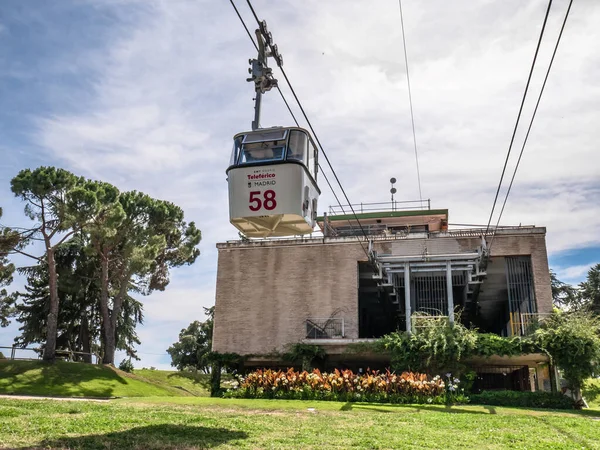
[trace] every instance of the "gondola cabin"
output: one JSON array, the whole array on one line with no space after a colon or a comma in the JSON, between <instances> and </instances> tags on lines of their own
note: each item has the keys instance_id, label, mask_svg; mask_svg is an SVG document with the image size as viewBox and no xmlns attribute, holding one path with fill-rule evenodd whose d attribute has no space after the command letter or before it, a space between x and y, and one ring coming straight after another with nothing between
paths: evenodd
<instances>
[{"instance_id":1,"label":"gondola cabin","mask_svg":"<svg viewBox=\"0 0 600 450\"><path fill-rule=\"evenodd\" d=\"M320 191L316 183L317 173L317 150L308 132L300 128L288 128L276 127L237 134L234 138L234 143L229 167L226 172L228 177L230 222L247 237L260 238L275 236L291 236L311 233L316 224L317 204Z\"/></svg>"}]
</instances>

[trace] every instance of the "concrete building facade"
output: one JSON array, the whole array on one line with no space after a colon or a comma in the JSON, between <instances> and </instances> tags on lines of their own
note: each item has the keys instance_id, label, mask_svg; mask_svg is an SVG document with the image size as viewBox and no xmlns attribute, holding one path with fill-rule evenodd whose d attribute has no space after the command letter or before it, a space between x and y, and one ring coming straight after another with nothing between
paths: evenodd
<instances>
[{"instance_id":1,"label":"concrete building facade","mask_svg":"<svg viewBox=\"0 0 600 450\"><path fill-rule=\"evenodd\" d=\"M247 365L278 365L277 355L294 343L316 343L325 348L333 365L374 364L379 356L370 361L355 361L345 350L349 344L373 339L395 330L406 330L414 325L410 317L447 315L482 330L506 336L527 334L532 324L552 312L552 296L545 240L546 229L542 227L516 227L499 229L494 233L480 229L447 230L447 210L424 211L399 214L383 213L362 217L363 232L334 217L319 219L325 236L311 238L235 241L218 244L218 263L213 352L245 354ZM515 363L503 361L503 366L533 369L548 362L544 355L528 355ZM531 380L530 386L543 386L541 371L539 380ZM478 365L483 368L487 363L481 360Z\"/></svg>"}]
</instances>

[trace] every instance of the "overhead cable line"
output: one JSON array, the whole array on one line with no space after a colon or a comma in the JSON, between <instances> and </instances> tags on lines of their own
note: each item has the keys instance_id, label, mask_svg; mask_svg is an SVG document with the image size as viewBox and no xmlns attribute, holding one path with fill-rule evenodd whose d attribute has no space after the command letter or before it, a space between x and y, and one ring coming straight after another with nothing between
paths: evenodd
<instances>
[{"instance_id":1,"label":"overhead cable line","mask_svg":"<svg viewBox=\"0 0 600 450\"><path fill-rule=\"evenodd\" d=\"M368 238L357 217L355 212L346 195L341 184L318 139L306 114L287 77L284 72L288 85L292 91L296 100L300 107L320 147L322 152L326 159L345 197L365 237L368 241ZM256 50L258 51L258 46L255 41L234 3L233 0L229 0L233 7ZM329 180L323 170L321 165L317 162L318 166L326 181L336 201L342 212L345 214L344 209ZM289 105L279 87L277 86L279 92L295 122L298 127L300 126L289 106ZM363 245L362 241L358 240L361 247L368 259L371 259L368 251ZM251 4L249 5L260 28L260 22ZM347 218L348 223L352 228L352 223ZM326 229L327 224L324 220L324 229ZM279 67L283 73L283 69L280 64Z\"/></svg>"},{"instance_id":2,"label":"overhead cable line","mask_svg":"<svg viewBox=\"0 0 600 450\"><path fill-rule=\"evenodd\" d=\"M507 166L514 141L527 94L537 58L544 33L547 21L553 0L549 0L549 1L542 27L531 66L524 93L521 102L516 122L513 131L510 143L499 182L495 196L492 208L484 236L487 235L493 216L498 197Z\"/></svg>"},{"instance_id":3,"label":"overhead cable line","mask_svg":"<svg viewBox=\"0 0 600 450\"><path fill-rule=\"evenodd\" d=\"M256 50L259 51L259 48L248 28L245 22L235 4L232 0L230 2L235 11L247 34ZM345 212L328 178L322 169L321 165L320 165L317 160L317 164L335 199L342 210L343 214ZM294 114L287 100L284 95L279 86L276 86L279 93L295 123L297 127L300 127L299 123Z\"/></svg>"},{"instance_id":4,"label":"overhead cable line","mask_svg":"<svg viewBox=\"0 0 600 450\"><path fill-rule=\"evenodd\" d=\"M490 245L490 250L492 245L502 216L518 169L534 120L546 85L557 51L569 15L573 0L570 0L554 49L538 98L528 128L513 174L507 191L504 200L492 237Z\"/></svg>"},{"instance_id":5,"label":"overhead cable line","mask_svg":"<svg viewBox=\"0 0 600 450\"><path fill-rule=\"evenodd\" d=\"M242 24L257 52L259 48L254 39L241 15L234 2L230 0L230 2ZM299 124L293 112L281 90L279 86L276 86L278 91L286 106L295 123L299 128Z\"/></svg>"},{"instance_id":6,"label":"overhead cable line","mask_svg":"<svg viewBox=\"0 0 600 450\"><path fill-rule=\"evenodd\" d=\"M328 163L331 170L337 181L360 228L366 240L369 240L339 180L312 126L288 78L280 64L278 64L300 108L320 148ZM344 208L341 203L323 170L321 165L317 163L325 179L341 210L345 214ZM230 2L234 8L247 33L256 49L258 50L258 47L248 29L244 21L232 0ZM250 2L247 2L259 27L261 27L261 23L255 11ZM299 125L281 91L279 90L280 94L284 100L297 126ZM360 245L366 256L370 259L369 253L360 240L359 241ZM270 50L275 53L272 47L269 42ZM347 220L352 228L352 224L348 218ZM325 222L324 227L328 226Z\"/></svg>"},{"instance_id":7,"label":"overhead cable line","mask_svg":"<svg viewBox=\"0 0 600 450\"><path fill-rule=\"evenodd\" d=\"M419 195L420 200L422 203L422 196L420 175L418 154L415 127L411 89L409 73L409 69L407 53L405 33L403 18L402 4L401 0L398 0L400 13L400 18L405 62L408 90L409 102L411 118L413 139L418 183Z\"/></svg>"},{"instance_id":8,"label":"overhead cable line","mask_svg":"<svg viewBox=\"0 0 600 450\"><path fill-rule=\"evenodd\" d=\"M346 201L356 221L366 240L368 240L368 237L351 203L323 147L295 91L282 65L278 63L279 68L281 71L289 88L293 95L320 149L327 162L330 169ZM260 27L261 22L250 0L246 0L249 7L259 27ZM267 43L272 52L276 53L271 42Z\"/></svg>"}]
</instances>

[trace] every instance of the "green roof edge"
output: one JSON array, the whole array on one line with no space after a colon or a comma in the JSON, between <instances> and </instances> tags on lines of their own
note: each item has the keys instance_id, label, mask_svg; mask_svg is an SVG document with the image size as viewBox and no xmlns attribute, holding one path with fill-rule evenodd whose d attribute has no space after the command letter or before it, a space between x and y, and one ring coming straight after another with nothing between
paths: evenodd
<instances>
[{"instance_id":1,"label":"green roof edge","mask_svg":"<svg viewBox=\"0 0 600 450\"><path fill-rule=\"evenodd\" d=\"M355 218L362 219L380 218L397 217L403 217L418 216L448 214L448 209L434 209L430 210L417 210L395 211L384 211L364 213L357 213ZM354 214L345 214L343 215L329 215L327 216L330 221L349 220L355 219ZM323 215L316 218L318 222L324 220Z\"/></svg>"}]
</instances>

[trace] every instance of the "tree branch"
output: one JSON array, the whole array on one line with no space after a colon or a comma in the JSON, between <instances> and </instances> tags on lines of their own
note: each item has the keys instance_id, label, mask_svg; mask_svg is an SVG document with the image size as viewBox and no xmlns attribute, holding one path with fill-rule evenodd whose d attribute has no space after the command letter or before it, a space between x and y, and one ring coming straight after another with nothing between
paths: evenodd
<instances>
[{"instance_id":1,"label":"tree branch","mask_svg":"<svg viewBox=\"0 0 600 450\"><path fill-rule=\"evenodd\" d=\"M68 238L81 229L76 227L65 235L60 241L53 246L54 247L56 247L63 243Z\"/></svg>"},{"instance_id":2,"label":"tree branch","mask_svg":"<svg viewBox=\"0 0 600 450\"><path fill-rule=\"evenodd\" d=\"M36 260L40 262L43 262L44 260L42 258L34 256L20 250L16 249L12 250L14 251L9 252L9 254L16 253L18 253Z\"/></svg>"}]
</instances>

